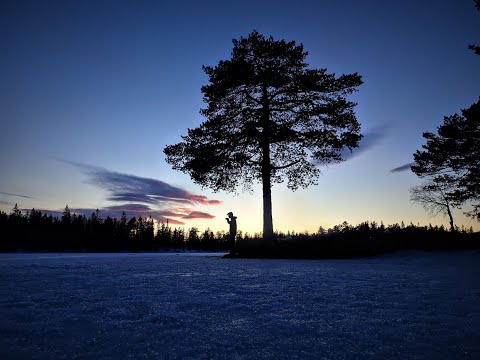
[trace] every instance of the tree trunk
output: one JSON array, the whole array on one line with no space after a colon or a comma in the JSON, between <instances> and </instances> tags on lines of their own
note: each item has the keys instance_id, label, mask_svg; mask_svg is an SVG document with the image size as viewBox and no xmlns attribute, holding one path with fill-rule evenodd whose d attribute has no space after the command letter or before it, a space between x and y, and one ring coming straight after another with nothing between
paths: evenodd
<instances>
[{"instance_id":1,"label":"tree trunk","mask_svg":"<svg viewBox=\"0 0 480 360\"><path fill-rule=\"evenodd\" d=\"M270 176L271 176L269 167L264 170L262 165L262 172L263 194L263 231L264 243L266 246L270 246L273 244L274 236L273 228L272 211L271 188L271 181Z\"/></svg>"},{"instance_id":2,"label":"tree trunk","mask_svg":"<svg viewBox=\"0 0 480 360\"><path fill-rule=\"evenodd\" d=\"M264 85L263 90L263 99L262 129L261 145L262 151L262 175L263 197L263 232L264 244L267 248L273 245L274 238L272 214L271 185L271 170L270 147L270 126L269 122L270 113L267 88Z\"/></svg>"},{"instance_id":3,"label":"tree trunk","mask_svg":"<svg viewBox=\"0 0 480 360\"><path fill-rule=\"evenodd\" d=\"M453 218L450 207L448 203L448 201L446 205L447 209L447 213L449 217L450 227L450 229L453 233L455 230Z\"/></svg>"},{"instance_id":4,"label":"tree trunk","mask_svg":"<svg viewBox=\"0 0 480 360\"><path fill-rule=\"evenodd\" d=\"M441 193L447 212L448 217L449 217L450 229L453 233L455 230L454 223L452 214L448 199L446 197L442 190L440 188Z\"/></svg>"}]
</instances>

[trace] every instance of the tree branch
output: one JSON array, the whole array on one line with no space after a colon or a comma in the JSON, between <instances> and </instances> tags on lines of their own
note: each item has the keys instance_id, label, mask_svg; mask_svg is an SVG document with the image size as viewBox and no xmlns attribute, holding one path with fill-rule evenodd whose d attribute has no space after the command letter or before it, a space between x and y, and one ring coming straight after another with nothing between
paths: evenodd
<instances>
[{"instance_id":1,"label":"tree branch","mask_svg":"<svg viewBox=\"0 0 480 360\"><path fill-rule=\"evenodd\" d=\"M271 168L274 170L278 170L287 168L296 164L300 162L302 160L299 160L295 161L289 164L281 166L272 166Z\"/></svg>"},{"instance_id":2,"label":"tree branch","mask_svg":"<svg viewBox=\"0 0 480 360\"><path fill-rule=\"evenodd\" d=\"M245 88L242 92L248 99L252 101L258 105L261 105L261 102L257 99L250 95L246 89Z\"/></svg>"}]
</instances>

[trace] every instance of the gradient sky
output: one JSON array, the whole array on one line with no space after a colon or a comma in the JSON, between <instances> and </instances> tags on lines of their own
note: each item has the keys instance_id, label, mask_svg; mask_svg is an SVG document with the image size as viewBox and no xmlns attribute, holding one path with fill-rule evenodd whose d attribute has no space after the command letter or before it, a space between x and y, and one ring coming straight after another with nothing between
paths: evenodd
<instances>
[{"instance_id":1,"label":"gradient sky","mask_svg":"<svg viewBox=\"0 0 480 360\"><path fill-rule=\"evenodd\" d=\"M325 68L337 74L359 72L365 81L353 98L358 104L356 110L365 138L359 151L342 164L325 168L317 186L292 192L282 184L273 187L273 221L276 230L312 231L347 221L355 225L366 220L386 223L447 224L444 218L429 218L421 206L410 203L408 189L420 182L411 171L395 172L389 171L412 161L412 154L423 145L422 131L434 131L443 118L471 105L480 95L480 58L467 49L468 44L480 44L480 12L476 11L472 0L385 0L269 1L255 0L233 1L69 1L1 0L0 8L0 209L10 212L16 202L23 209L33 208L60 211L67 205L79 213L98 208L104 213L118 214L122 209L135 216L150 213L157 219L200 229L227 230L226 213L232 210L238 217L239 230L255 233L262 230L262 187L256 186L252 194L213 193L194 184L187 175L173 171L165 161L163 147L178 142L188 128L194 128L203 120L198 111L203 105L200 87L208 81L201 65L216 65L219 60L230 58L232 39L246 36L254 29L267 36L301 42L309 53L307 61L312 68ZM480 229L479 224L455 211L456 224Z\"/></svg>"}]
</instances>

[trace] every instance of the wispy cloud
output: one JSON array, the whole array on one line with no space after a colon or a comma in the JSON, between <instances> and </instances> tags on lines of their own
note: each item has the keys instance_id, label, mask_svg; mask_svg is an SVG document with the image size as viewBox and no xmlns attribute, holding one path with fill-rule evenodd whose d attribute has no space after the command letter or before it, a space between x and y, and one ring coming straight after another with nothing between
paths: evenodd
<instances>
[{"instance_id":1,"label":"wispy cloud","mask_svg":"<svg viewBox=\"0 0 480 360\"><path fill-rule=\"evenodd\" d=\"M375 146L383 140L387 136L389 129L389 127L385 125L381 126L378 126L368 131L364 132L361 140L358 147L351 150L347 148L343 149L340 153L342 159L346 161L352 159L369 150ZM322 166L326 164L323 162L311 159L312 163L318 166Z\"/></svg>"},{"instance_id":2,"label":"wispy cloud","mask_svg":"<svg viewBox=\"0 0 480 360\"><path fill-rule=\"evenodd\" d=\"M146 178L133 175L113 171L103 168L85 164L68 161L64 161L74 166L88 176L88 182L100 188L107 190L110 194L108 200L115 201L138 202L153 204L159 204L165 202L173 202L188 203L192 205L198 204L205 205L216 205L221 203L220 201L208 199L206 196L193 194L181 188L169 184L158 179Z\"/></svg>"},{"instance_id":3,"label":"wispy cloud","mask_svg":"<svg viewBox=\"0 0 480 360\"><path fill-rule=\"evenodd\" d=\"M346 149L341 152L342 158L345 160L349 160L360 155L361 154L369 150L373 147L377 145L380 141L384 139L388 133L389 130L387 126L379 126L372 128L374 129L365 132L359 144L359 147L352 150Z\"/></svg>"},{"instance_id":4,"label":"wispy cloud","mask_svg":"<svg viewBox=\"0 0 480 360\"><path fill-rule=\"evenodd\" d=\"M193 194L186 190L157 179L148 178L117 172L100 167L64 160L60 160L74 166L87 176L87 182L108 192L107 200L118 204L99 209L104 216L120 217L125 210L129 217L151 216L158 221L181 225L185 223L181 220L200 219L212 219L213 215L195 210L191 207L199 205L220 205L221 201L208 198L203 195ZM96 209L72 209L72 212L88 215Z\"/></svg>"},{"instance_id":5,"label":"wispy cloud","mask_svg":"<svg viewBox=\"0 0 480 360\"><path fill-rule=\"evenodd\" d=\"M416 164L414 163L416 162L412 162L408 163L390 170L389 172L392 173L398 173L407 171L411 171L411 166Z\"/></svg>"},{"instance_id":6,"label":"wispy cloud","mask_svg":"<svg viewBox=\"0 0 480 360\"><path fill-rule=\"evenodd\" d=\"M182 217L184 219L210 219L215 217L207 213L197 211L193 211L189 213L189 214Z\"/></svg>"},{"instance_id":7,"label":"wispy cloud","mask_svg":"<svg viewBox=\"0 0 480 360\"><path fill-rule=\"evenodd\" d=\"M191 195L190 200L196 203L204 205L219 205L223 202L216 200L211 200L206 197L207 196L197 195Z\"/></svg>"},{"instance_id":8,"label":"wispy cloud","mask_svg":"<svg viewBox=\"0 0 480 360\"><path fill-rule=\"evenodd\" d=\"M18 197L30 199L34 199L33 197L25 195L11 193L5 192L0 192L0 194L14 197Z\"/></svg>"},{"instance_id":9,"label":"wispy cloud","mask_svg":"<svg viewBox=\"0 0 480 360\"><path fill-rule=\"evenodd\" d=\"M185 219L186 213L178 213L168 210L159 210L140 204L124 204L105 207L99 209L100 213L100 217L105 218L108 216L119 219L125 211L128 218L139 217L147 218L151 216L154 219L159 222L168 222L174 225L184 225L185 222L174 218ZM78 215L82 214L88 217L98 209L86 208L71 208L70 211ZM48 210L47 213L51 213Z\"/></svg>"}]
</instances>

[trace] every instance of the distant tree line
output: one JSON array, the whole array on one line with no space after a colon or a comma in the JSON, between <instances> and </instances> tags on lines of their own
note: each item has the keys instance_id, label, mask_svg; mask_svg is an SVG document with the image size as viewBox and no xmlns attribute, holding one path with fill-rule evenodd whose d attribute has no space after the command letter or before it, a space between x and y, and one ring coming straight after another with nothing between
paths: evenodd
<instances>
[{"instance_id":1,"label":"distant tree line","mask_svg":"<svg viewBox=\"0 0 480 360\"><path fill-rule=\"evenodd\" d=\"M480 232L474 232L472 228L468 229L463 228L450 231L443 226L423 226L411 224L405 225L404 223L385 226L383 223L369 222L367 221L355 226L344 222L329 229L319 228L318 232L313 234L305 233L276 233L277 243L273 249L258 248L259 239L260 235L242 237L236 242L240 257L304 258L349 258L371 256L405 250L438 251L480 250Z\"/></svg>"},{"instance_id":2,"label":"distant tree line","mask_svg":"<svg viewBox=\"0 0 480 360\"><path fill-rule=\"evenodd\" d=\"M11 213L0 212L0 251L104 252L137 251L158 251L188 249L195 250L228 251L228 235L224 232L214 232L208 229L202 232L193 227L186 231L182 228L173 228L167 223L158 224L156 229L152 217L128 218L125 211L119 219L108 216L103 218L98 210L94 212L88 218L84 215L72 214L67 205L61 217L55 217L34 209L24 213L16 205ZM262 243L262 234L238 233L236 248L239 256L253 257L260 256L294 258L326 258L368 256L402 250L457 250L480 249L480 233L462 228L450 231L441 226L422 226L404 223L385 226L383 223L365 222L355 226L346 222L329 229L320 228L315 234L290 232L284 233L276 233L277 245L265 255L259 247Z\"/></svg>"},{"instance_id":3,"label":"distant tree line","mask_svg":"<svg viewBox=\"0 0 480 360\"><path fill-rule=\"evenodd\" d=\"M313 233L306 232L300 233L294 231L285 233L281 232L275 232L276 243L274 247L269 249L261 246L262 234L255 234L241 233L237 236L236 249L240 257L307 258L345 258L378 255L392 252L409 250L434 251L480 250L480 232L475 232L473 228L457 227L453 230L448 229L443 225L430 225L425 226L404 223L389 225L380 224L374 221L366 221L354 226L345 221L340 224L327 229L320 227L317 232Z\"/></svg>"},{"instance_id":4,"label":"distant tree line","mask_svg":"<svg viewBox=\"0 0 480 360\"><path fill-rule=\"evenodd\" d=\"M88 219L85 215L72 214L67 205L60 218L34 209L23 214L16 204L10 215L0 211L0 251L89 251L96 252L139 251L158 251L164 249L222 250L227 250L227 239L223 232L215 235L208 229L201 234L197 228L191 228L186 232L181 228L173 228L162 222L155 233L155 223L151 217L137 217L127 218L125 211L119 219L109 216L102 218L99 210L94 211Z\"/></svg>"}]
</instances>

